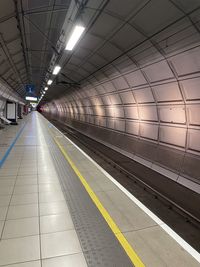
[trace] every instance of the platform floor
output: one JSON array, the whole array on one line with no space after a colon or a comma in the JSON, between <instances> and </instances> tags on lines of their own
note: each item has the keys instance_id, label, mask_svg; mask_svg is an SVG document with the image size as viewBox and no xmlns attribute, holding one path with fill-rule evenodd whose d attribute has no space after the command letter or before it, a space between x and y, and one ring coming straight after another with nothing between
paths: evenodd
<instances>
[{"instance_id":1,"label":"platform floor","mask_svg":"<svg viewBox=\"0 0 200 267\"><path fill-rule=\"evenodd\" d=\"M4 157L4 161L0 169L0 266L27 267L63 267L106 266L127 267L132 265L157 267L167 266L186 267L200 266L199 262L192 257L182 246L164 230L163 223L155 220L135 202L104 172L72 143L66 138L43 117L38 112L32 112L19 127L9 126L6 135L0 135L2 145L10 135L9 144L0 147L0 161ZM78 176L83 177L92 191L108 214L118 227L118 232L113 232L84 188ZM127 253L129 244L135 253L132 258L136 261L134 265ZM119 241L118 236L125 238L127 244L123 247ZM10 145L14 146L8 155L5 159L6 152ZM66 160L65 151L70 158L72 165ZM199 254L195 253L197 259ZM76 169L76 174L72 167Z\"/></svg>"}]
</instances>

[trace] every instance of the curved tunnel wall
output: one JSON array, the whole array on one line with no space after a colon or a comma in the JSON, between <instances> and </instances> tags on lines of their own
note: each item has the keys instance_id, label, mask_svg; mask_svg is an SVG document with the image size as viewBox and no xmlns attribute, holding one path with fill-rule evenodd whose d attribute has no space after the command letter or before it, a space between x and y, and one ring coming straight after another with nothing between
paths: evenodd
<instances>
[{"instance_id":1,"label":"curved tunnel wall","mask_svg":"<svg viewBox=\"0 0 200 267\"><path fill-rule=\"evenodd\" d=\"M200 104L200 37L198 29L192 25L185 28L182 24L171 27L155 36L153 42L151 39L144 42L136 48L129 51L103 68L91 75L81 83L80 88L66 89L66 93L61 97L43 106L44 111L78 129L86 134L110 144L123 152L127 152L137 160L159 171L164 171L167 176L187 185L188 179L200 184ZM162 167L173 172L168 172L160 168Z\"/></svg>"}]
</instances>

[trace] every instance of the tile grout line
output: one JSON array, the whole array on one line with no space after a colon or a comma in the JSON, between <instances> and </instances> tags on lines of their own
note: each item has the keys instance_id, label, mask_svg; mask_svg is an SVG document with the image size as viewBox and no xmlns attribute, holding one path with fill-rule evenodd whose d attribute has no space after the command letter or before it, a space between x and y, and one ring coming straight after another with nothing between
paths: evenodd
<instances>
[{"instance_id":1,"label":"tile grout line","mask_svg":"<svg viewBox=\"0 0 200 267\"><path fill-rule=\"evenodd\" d=\"M69 256L83 254L80 252L76 253L65 254L56 256L55 256L44 258L44 260L48 260L56 258L60 258ZM17 264L21 264L28 263L36 262L41 261L37 259L35 260L26 261L18 262ZM9 266L11 267L17 265L15 264L17 263L10 263L12 264L7 264L6 267ZM6 265L0 265L0 267L4 267ZM77 266L76 266L74 267L79 267Z\"/></svg>"}]
</instances>

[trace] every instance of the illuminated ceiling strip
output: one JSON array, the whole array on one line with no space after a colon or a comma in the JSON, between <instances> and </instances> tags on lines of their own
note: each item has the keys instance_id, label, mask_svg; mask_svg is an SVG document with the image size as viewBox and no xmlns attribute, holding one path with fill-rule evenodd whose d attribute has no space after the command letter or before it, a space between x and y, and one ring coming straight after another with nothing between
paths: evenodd
<instances>
[{"instance_id":1,"label":"illuminated ceiling strip","mask_svg":"<svg viewBox=\"0 0 200 267\"><path fill-rule=\"evenodd\" d=\"M85 29L86 28L82 26L78 26L79 25L75 26L75 27L68 41L65 49L71 51L74 47L80 38L83 33Z\"/></svg>"},{"instance_id":2,"label":"illuminated ceiling strip","mask_svg":"<svg viewBox=\"0 0 200 267\"><path fill-rule=\"evenodd\" d=\"M51 85L53 81L52 80L48 80L47 84L50 85Z\"/></svg>"},{"instance_id":3,"label":"illuminated ceiling strip","mask_svg":"<svg viewBox=\"0 0 200 267\"><path fill-rule=\"evenodd\" d=\"M26 96L25 99L31 101L37 101L38 100L37 97Z\"/></svg>"},{"instance_id":4,"label":"illuminated ceiling strip","mask_svg":"<svg viewBox=\"0 0 200 267\"><path fill-rule=\"evenodd\" d=\"M55 67L53 71L53 75L57 75L61 69L62 68L58 65L56 66Z\"/></svg>"}]
</instances>

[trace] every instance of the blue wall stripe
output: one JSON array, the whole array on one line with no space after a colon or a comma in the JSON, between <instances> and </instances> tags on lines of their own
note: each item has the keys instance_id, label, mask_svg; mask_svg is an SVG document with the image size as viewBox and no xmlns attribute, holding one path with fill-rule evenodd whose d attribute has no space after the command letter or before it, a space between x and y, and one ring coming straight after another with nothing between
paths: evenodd
<instances>
[{"instance_id":1,"label":"blue wall stripe","mask_svg":"<svg viewBox=\"0 0 200 267\"><path fill-rule=\"evenodd\" d=\"M26 122L23 127L20 129L15 138L8 148L4 155L0 161L0 168L2 167L4 163L8 156L15 144L22 132L26 125Z\"/></svg>"}]
</instances>

